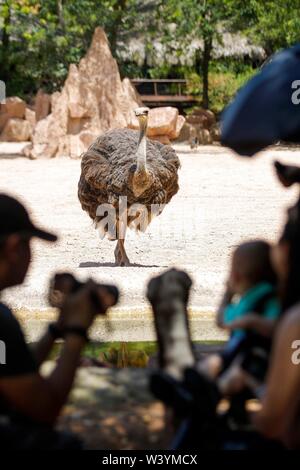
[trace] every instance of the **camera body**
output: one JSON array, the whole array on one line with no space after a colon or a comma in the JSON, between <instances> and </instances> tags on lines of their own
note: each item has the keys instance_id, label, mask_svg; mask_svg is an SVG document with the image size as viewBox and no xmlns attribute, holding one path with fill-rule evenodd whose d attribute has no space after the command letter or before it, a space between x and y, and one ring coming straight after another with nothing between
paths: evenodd
<instances>
[{"instance_id":1,"label":"camera body","mask_svg":"<svg viewBox=\"0 0 300 470\"><path fill-rule=\"evenodd\" d=\"M50 283L49 296L49 302L52 307L61 308L67 296L75 293L85 286L85 283L78 280L70 273L57 273L52 279ZM90 294L91 300L99 314L105 314L108 308L116 305L119 299L119 291L117 287L113 285L101 284L95 283L95 287Z\"/></svg>"}]
</instances>

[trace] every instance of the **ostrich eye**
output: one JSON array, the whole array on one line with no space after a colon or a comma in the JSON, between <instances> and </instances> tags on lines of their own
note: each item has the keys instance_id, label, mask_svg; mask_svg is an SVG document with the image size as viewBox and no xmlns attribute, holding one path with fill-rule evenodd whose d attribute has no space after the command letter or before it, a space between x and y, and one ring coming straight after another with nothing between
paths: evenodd
<instances>
[{"instance_id":1,"label":"ostrich eye","mask_svg":"<svg viewBox=\"0 0 300 470\"><path fill-rule=\"evenodd\" d=\"M136 169L137 171L137 166L138 165L134 164L130 167L130 170L129 168L130 173L135 173Z\"/></svg>"}]
</instances>

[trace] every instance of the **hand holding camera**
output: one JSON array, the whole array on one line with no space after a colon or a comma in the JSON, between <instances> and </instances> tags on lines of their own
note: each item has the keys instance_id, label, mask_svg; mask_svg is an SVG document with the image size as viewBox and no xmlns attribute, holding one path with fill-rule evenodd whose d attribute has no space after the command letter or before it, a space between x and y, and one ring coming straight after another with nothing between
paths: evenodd
<instances>
[{"instance_id":1,"label":"hand holding camera","mask_svg":"<svg viewBox=\"0 0 300 470\"><path fill-rule=\"evenodd\" d=\"M92 324L96 315L105 315L108 309L113 306L118 302L119 294L118 288L112 285L98 284L91 279L84 283L80 282L71 273L59 273L54 276L50 283L49 296L49 302L51 306L60 309L60 315L56 326L62 331L73 329L81 329L86 331Z\"/></svg>"}]
</instances>

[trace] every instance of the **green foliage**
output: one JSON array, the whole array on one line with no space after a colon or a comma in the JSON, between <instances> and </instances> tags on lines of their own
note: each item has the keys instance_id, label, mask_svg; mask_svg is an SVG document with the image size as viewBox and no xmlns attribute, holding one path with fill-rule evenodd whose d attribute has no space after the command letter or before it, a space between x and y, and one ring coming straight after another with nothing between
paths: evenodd
<instances>
[{"instance_id":1,"label":"green foliage","mask_svg":"<svg viewBox=\"0 0 300 470\"><path fill-rule=\"evenodd\" d=\"M108 366L121 368L124 367L145 367L148 365L149 357L157 352L157 343L153 342L125 342L99 343L93 342L95 343L89 343L85 348L83 352L83 357L97 360L107 365ZM53 349L49 359L56 360L61 351L61 345L56 344Z\"/></svg>"},{"instance_id":2,"label":"green foliage","mask_svg":"<svg viewBox=\"0 0 300 470\"><path fill-rule=\"evenodd\" d=\"M234 10L234 19L235 17L234 27L243 31L253 40L263 46L269 55L278 50L292 45L300 40L300 0L249 0L246 2L243 0L227 0L228 7L230 15Z\"/></svg>"},{"instance_id":3,"label":"green foliage","mask_svg":"<svg viewBox=\"0 0 300 470\"><path fill-rule=\"evenodd\" d=\"M114 347L109 348L108 351L100 353L98 359L105 364L109 366L121 368L130 367L146 367L148 364L149 358L147 354L144 350L138 349L133 349L129 347L128 343L122 342L118 348Z\"/></svg>"},{"instance_id":4,"label":"green foliage","mask_svg":"<svg viewBox=\"0 0 300 470\"><path fill-rule=\"evenodd\" d=\"M246 67L244 71L237 74L230 70L222 72L218 72L213 70L210 73L210 81L209 98L211 105L211 109L216 113L220 113L223 109L233 98L239 89L254 75L255 71L250 67Z\"/></svg>"},{"instance_id":5,"label":"green foliage","mask_svg":"<svg viewBox=\"0 0 300 470\"><path fill-rule=\"evenodd\" d=\"M43 87L50 92L59 88L65 80L69 65L73 63L77 63L86 51L90 43L94 29L98 26L103 26L108 36L113 54L116 54L117 41L125 37L129 33L142 29L145 16L152 18L148 11L145 7L143 0L28 0L3 0L0 4L0 12L2 35L2 40L0 46L0 78L6 82L8 94L16 94L25 95L35 92L38 88ZM152 27L149 22L149 32Z\"/></svg>"},{"instance_id":6,"label":"green foliage","mask_svg":"<svg viewBox=\"0 0 300 470\"><path fill-rule=\"evenodd\" d=\"M204 107L208 107L209 103L209 98L208 94L209 86L209 67L212 57L213 40L221 42L222 38L220 31L220 24L230 23L232 19L228 13L227 4L227 0L164 0L160 7L159 14L163 19L163 27L164 41L171 49L175 47L176 53L180 50L180 54L184 54L185 49L189 47L191 40L196 39L202 42L195 54L195 64L196 72L202 76L202 103Z\"/></svg>"},{"instance_id":7,"label":"green foliage","mask_svg":"<svg viewBox=\"0 0 300 470\"><path fill-rule=\"evenodd\" d=\"M239 67L238 73L234 63L229 64L225 67L220 67L219 63L213 62L209 74L209 84L210 82L209 95L210 109L218 115L233 98L239 89L254 75L255 71L252 67L244 65L242 69ZM202 95L203 82L202 77L195 72L192 72L185 77L188 79L188 93L197 96Z\"/></svg>"},{"instance_id":8,"label":"green foliage","mask_svg":"<svg viewBox=\"0 0 300 470\"><path fill-rule=\"evenodd\" d=\"M8 95L17 95L27 97L33 94L41 87L50 92L59 89L65 80L70 64L79 62L89 46L95 26L103 26L108 36L113 54L117 58L122 76L161 78L189 78L189 91L196 96L201 96L204 106L209 105L218 112L231 98L236 91L253 72L251 67L239 62L224 60L215 61L212 56L212 41L222 42L222 31L240 32L250 38L255 44L262 45L269 55L281 48L286 47L300 40L300 0L216 0L0 0L0 79L6 82ZM196 51L193 64L187 67L171 64L166 61L159 66L149 66L146 59L144 64L140 65L134 57L130 60L124 58L121 44L128 39L137 36L143 43L149 56L154 55L153 39L159 39L167 51L179 57L184 56L190 45L191 40L195 39L199 41L199 47Z\"/></svg>"}]
</instances>

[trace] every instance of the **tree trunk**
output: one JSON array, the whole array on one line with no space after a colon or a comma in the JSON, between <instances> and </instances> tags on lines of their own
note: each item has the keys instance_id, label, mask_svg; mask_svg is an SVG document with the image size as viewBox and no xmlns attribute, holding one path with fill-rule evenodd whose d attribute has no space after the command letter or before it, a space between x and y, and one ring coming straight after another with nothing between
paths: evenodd
<instances>
[{"instance_id":1,"label":"tree trunk","mask_svg":"<svg viewBox=\"0 0 300 470\"><path fill-rule=\"evenodd\" d=\"M62 31L66 30L65 29L64 17L63 6L63 0L57 0L57 12L59 25Z\"/></svg>"},{"instance_id":2,"label":"tree trunk","mask_svg":"<svg viewBox=\"0 0 300 470\"><path fill-rule=\"evenodd\" d=\"M212 44L212 37L208 37L204 39L204 48L202 60L202 72L203 80L202 101L202 105L206 110L209 106L209 94L208 96L209 88L209 66L211 58Z\"/></svg>"},{"instance_id":3,"label":"tree trunk","mask_svg":"<svg viewBox=\"0 0 300 470\"><path fill-rule=\"evenodd\" d=\"M120 23L121 23L122 17L127 6L127 0L119 0L113 8L114 10L114 18L113 25L110 32L110 43L112 55L115 56L116 52L118 36Z\"/></svg>"}]
</instances>

